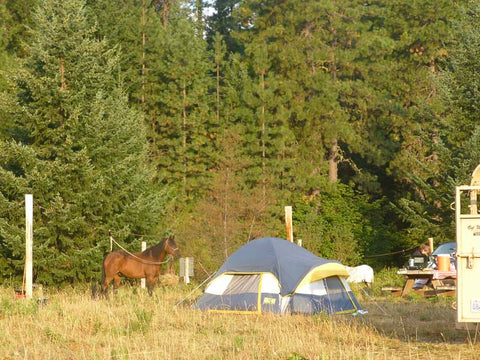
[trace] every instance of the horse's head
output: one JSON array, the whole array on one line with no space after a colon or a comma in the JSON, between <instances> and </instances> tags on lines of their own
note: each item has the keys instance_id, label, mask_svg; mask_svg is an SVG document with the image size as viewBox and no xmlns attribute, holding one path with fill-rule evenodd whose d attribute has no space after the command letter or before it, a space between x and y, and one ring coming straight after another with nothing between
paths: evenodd
<instances>
[{"instance_id":1,"label":"horse's head","mask_svg":"<svg viewBox=\"0 0 480 360\"><path fill-rule=\"evenodd\" d=\"M178 247L176 243L175 244L174 236L172 235L168 237L165 242L165 248L164 246L165 251L169 254L174 258L176 258L180 257L180 252Z\"/></svg>"}]
</instances>

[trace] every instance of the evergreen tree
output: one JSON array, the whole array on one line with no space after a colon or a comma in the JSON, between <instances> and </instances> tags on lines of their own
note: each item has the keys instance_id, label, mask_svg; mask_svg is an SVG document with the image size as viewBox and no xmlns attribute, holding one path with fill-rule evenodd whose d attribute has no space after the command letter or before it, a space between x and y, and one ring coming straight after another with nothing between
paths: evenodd
<instances>
[{"instance_id":1,"label":"evergreen tree","mask_svg":"<svg viewBox=\"0 0 480 360\"><path fill-rule=\"evenodd\" d=\"M24 56L26 52L25 44L25 40L31 35L28 30L32 24L32 15L33 11L38 4L39 0L26 0L22 1L10 0L4 0L0 6L1 8L0 18L3 26L3 41L5 41L7 51L12 54L13 52L19 56Z\"/></svg>"},{"instance_id":2,"label":"evergreen tree","mask_svg":"<svg viewBox=\"0 0 480 360\"><path fill-rule=\"evenodd\" d=\"M389 7L389 13L394 13L398 16L387 17L385 26L396 43L394 55L396 61L392 63L392 70L393 78L389 80L389 90L398 109L394 114L398 128L396 132L401 141L396 157L390 164L390 169L395 176L408 183L408 175L405 170L421 177L429 175L421 173L423 165L416 168L411 166L413 162L423 163L424 158L431 159L430 155L435 157L429 144L434 142L438 135L440 116L442 109L438 101L437 93L434 81L437 71L439 61L448 53L447 49L451 45L452 37L451 24L458 15L456 10L449 1L430 1L414 3L406 1L397 3ZM420 140L429 139L433 140L426 143ZM418 137L423 133L430 135ZM409 164L408 169L404 164ZM415 190L413 185L411 190Z\"/></svg>"},{"instance_id":3,"label":"evergreen tree","mask_svg":"<svg viewBox=\"0 0 480 360\"><path fill-rule=\"evenodd\" d=\"M202 264L202 269L213 272L235 251L247 242L257 238L271 235L265 225L268 221L268 209L274 201L274 196L266 196L266 202L262 201L263 188L259 186L253 189L245 184L245 179L242 173L249 165L250 159L242 154L242 138L232 129L223 133L218 141L219 152L217 156L216 167L212 169L213 175L212 183L209 190L202 199L198 201L194 209L186 215L181 227L175 231L184 242L184 247L190 254L194 255L197 261Z\"/></svg>"},{"instance_id":4,"label":"evergreen tree","mask_svg":"<svg viewBox=\"0 0 480 360\"><path fill-rule=\"evenodd\" d=\"M232 36L232 33L239 30L240 26L233 15L235 8L240 2L239 0L216 0L213 5L214 12L207 20L207 37L212 44L217 33L222 36L224 40L229 53L242 53L242 46L238 39Z\"/></svg>"},{"instance_id":5,"label":"evergreen tree","mask_svg":"<svg viewBox=\"0 0 480 360\"><path fill-rule=\"evenodd\" d=\"M218 130L215 120L215 92L214 67L204 39L196 35L196 24L188 16L188 9L178 8L170 9L169 27L163 28L158 40L155 66L149 71L155 80L152 90L153 96L152 100L156 115L153 130L151 136L156 156L153 159L159 175L166 183L175 185L182 199L194 199L208 187L209 175L208 171L212 166L214 146Z\"/></svg>"},{"instance_id":6,"label":"evergreen tree","mask_svg":"<svg viewBox=\"0 0 480 360\"><path fill-rule=\"evenodd\" d=\"M289 122L291 114L289 105L293 98L291 88L292 82L280 73L281 66L283 39L281 32L281 12L277 9L285 6L283 2L276 4L266 3L262 5L255 1L248 1L241 5L238 14L240 24L248 24L234 35L242 41L242 45L245 49L245 60L251 84L239 90L243 95L244 107L248 108L249 116L242 121L245 127L245 150L254 161L248 175L252 183L261 183L266 194L268 186L279 192L284 199L292 188L293 170L294 163L292 158L295 151L295 140L294 135L289 126Z\"/></svg>"},{"instance_id":7,"label":"evergreen tree","mask_svg":"<svg viewBox=\"0 0 480 360\"><path fill-rule=\"evenodd\" d=\"M222 78L224 74L225 65L225 44L222 37L219 33L216 33L214 39L213 47L214 55L215 70L216 88L215 110L216 114L215 120L218 125L222 124L225 129L225 122L219 120L223 115L222 103L224 82Z\"/></svg>"},{"instance_id":8,"label":"evergreen tree","mask_svg":"<svg viewBox=\"0 0 480 360\"><path fill-rule=\"evenodd\" d=\"M461 152L468 151L464 144L474 133L479 123L480 95L479 97L480 79L478 74L479 58L480 32L477 25L480 14L480 6L472 1L467 1L460 11L459 21L454 22L454 33L456 37L455 46L450 49L448 58L443 63L443 70L439 76L438 81L442 96L448 106L448 116L445 121L441 122L442 128L442 135L448 146Z\"/></svg>"},{"instance_id":9,"label":"evergreen tree","mask_svg":"<svg viewBox=\"0 0 480 360\"><path fill-rule=\"evenodd\" d=\"M345 264L356 265L364 261L364 256L376 252L380 240L388 243L393 240L385 236L388 232L384 225L384 219L381 208L381 201L372 201L365 195L356 193L348 186L340 183L334 184L329 183L325 178L323 190L317 194L303 195L296 199L294 211L295 237L302 239L306 248L324 258L337 259ZM354 203L350 200L355 197Z\"/></svg>"},{"instance_id":10,"label":"evergreen tree","mask_svg":"<svg viewBox=\"0 0 480 360\"><path fill-rule=\"evenodd\" d=\"M290 127L296 135L295 142L306 149L295 149L308 157L299 162L306 166L299 170L312 179L319 179L327 173L332 183L338 179L338 163L344 156L349 147L359 148L360 141L353 125L359 123L358 105L363 105L359 98L362 94L358 89L362 88L361 63L361 53L358 47L359 39L367 25L360 22L366 7L358 2L298 2L286 1L267 3L248 0L238 11L241 23L248 24L238 35L245 41L247 52L257 41L262 41L270 66L269 73L276 77L281 89L276 93L283 93L285 97L283 108Z\"/></svg>"},{"instance_id":11,"label":"evergreen tree","mask_svg":"<svg viewBox=\"0 0 480 360\"><path fill-rule=\"evenodd\" d=\"M35 0L8 0L0 4L0 66L0 148L0 251L7 255L0 263L0 269L6 276L22 267L23 194L34 191L36 223L35 234L42 242L41 255L59 265L54 276L66 280L89 276L86 270L77 276L74 255L92 247L93 269L106 245L98 242L95 233L104 236L108 228L121 229L120 238L131 232L147 231L156 224L148 214L162 199L151 186L152 175L158 187L174 185L177 192L166 226L185 235L195 252L201 242L204 260L212 253L220 259L248 238L244 231L254 216L254 234L283 236L283 207L287 201L296 211L296 230L308 248L328 257L340 251L349 262L359 261L363 255L409 248L431 236L440 239L452 237L451 190L454 184L466 183L478 161L477 91L478 5L466 0L453 7L450 1L299 1L215 0L215 13L203 24L204 1L87 0L87 7L76 0L67 0L63 10L54 0L42 1L42 10L32 17ZM217 236L203 236L188 228L191 214ZM261 198L262 210L241 199ZM214 214L215 220L206 218L205 213ZM148 156L144 136L150 143ZM224 209L237 209L234 215Z\"/></svg>"},{"instance_id":12,"label":"evergreen tree","mask_svg":"<svg viewBox=\"0 0 480 360\"><path fill-rule=\"evenodd\" d=\"M401 199L399 203L399 210L404 221L409 224L409 230L424 237L433 235L439 242L450 241L455 237L454 213L450 209L453 198L453 188L458 185L470 184L472 172L480 162L479 144L480 130L478 123L478 99L476 92L480 84L477 74L479 64L478 53L480 42L480 33L477 26L480 7L474 2L467 2L459 10L458 15L452 19L453 23L452 30L455 40L453 45L444 52L447 56L440 63L443 70L435 73L434 86L438 89L445 106L442 118L436 121L438 139L429 138L427 129L422 137L422 141L430 147L433 155L425 163L417 162L416 166L422 170L413 172L409 175L409 179L416 187L416 192Z\"/></svg>"},{"instance_id":13,"label":"evergreen tree","mask_svg":"<svg viewBox=\"0 0 480 360\"><path fill-rule=\"evenodd\" d=\"M385 27L395 42L395 49L392 55L391 70L387 83L392 105L392 138L397 144L394 154L387 166L388 175L392 182L389 196L398 211L398 227L406 233L400 243L403 248L417 245L428 237L447 238L451 235L451 214L449 208L452 182L448 180L450 173L447 164L449 160L443 158L446 154L441 133L443 113L444 109L440 101L435 79L438 75L438 64L449 54L453 39L452 24L458 16L457 8L451 6L449 1L428 1L415 3L409 2L398 2L388 7L388 11L396 14L385 19Z\"/></svg>"},{"instance_id":14,"label":"evergreen tree","mask_svg":"<svg viewBox=\"0 0 480 360\"><path fill-rule=\"evenodd\" d=\"M149 77L149 70L155 51L156 40L159 36L158 28L162 26L154 2L145 0L123 0L114 2L105 0L87 1L89 13L97 18L97 31L100 36L105 38L110 47L120 47L120 66L125 86L131 102L143 110L147 110L149 99L148 92L149 84L153 81Z\"/></svg>"},{"instance_id":15,"label":"evergreen tree","mask_svg":"<svg viewBox=\"0 0 480 360\"><path fill-rule=\"evenodd\" d=\"M153 230L163 201L162 195L151 186L153 174L146 164L148 154L142 115L129 107L118 79L118 57L114 51L107 48L106 43L95 38L95 28L90 25L83 0L44 0L35 13L35 21L29 53L20 71L11 75L12 87L4 97L2 112L7 115L10 137L1 141L2 153L0 164L1 180L0 189L4 209L8 209L0 226L0 242L4 252L11 261L2 271L21 275L21 228L21 196L26 193L33 193L35 206L34 225L34 270L36 281L47 284L79 280L89 280L99 275L102 257L108 246L108 230L112 229L123 238L130 233L141 233Z\"/></svg>"}]
</instances>

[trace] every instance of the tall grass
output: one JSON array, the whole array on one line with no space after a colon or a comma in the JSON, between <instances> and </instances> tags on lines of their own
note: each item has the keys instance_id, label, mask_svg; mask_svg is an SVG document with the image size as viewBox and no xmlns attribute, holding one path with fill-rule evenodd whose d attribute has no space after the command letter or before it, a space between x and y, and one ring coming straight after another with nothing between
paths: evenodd
<instances>
[{"instance_id":1,"label":"tall grass","mask_svg":"<svg viewBox=\"0 0 480 360\"><path fill-rule=\"evenodd\" d=\"M87 288L56 291L44 290L42 297L48 298L46 303L14 298L13 289L0 288L0 359L246 359L476 359L480 348L468 341L467 333L454 329L454 312L447 301L428 301L416 302L393 299L380 299L365 293L361 303L370 313L365 316L312 316L236 315L214 314L191 310L188 301L174 307L190 290L185 284L172 287L157 287L152 298L135 288L126 286L108 300L93 300Z\"/></svg>"}]
</instances>

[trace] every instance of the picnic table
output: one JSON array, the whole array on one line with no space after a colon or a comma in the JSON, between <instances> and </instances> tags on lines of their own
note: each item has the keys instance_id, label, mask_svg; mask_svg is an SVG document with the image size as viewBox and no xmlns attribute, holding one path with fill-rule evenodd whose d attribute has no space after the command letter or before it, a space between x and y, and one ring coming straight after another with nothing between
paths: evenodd
<instances>
[{"instance_id":1,"label":"picnic table","mask_svg":"<svg viewBox=\"0 0 480 360\"><path fill-rule=\"evenodd\" d=\"M393 296L405 296L413 291L424 296L432 295L436 296L441 295L454 295L456 288L456 271L441 271L433 269L410 270L405 268L397 270L397 274L405 276L405 283L403 287L386 287L381 289L391 291ZM420 289L414 290L414 285L416 279L422 279L426 280L425 285Z\"/></svg>"}]
</instances>

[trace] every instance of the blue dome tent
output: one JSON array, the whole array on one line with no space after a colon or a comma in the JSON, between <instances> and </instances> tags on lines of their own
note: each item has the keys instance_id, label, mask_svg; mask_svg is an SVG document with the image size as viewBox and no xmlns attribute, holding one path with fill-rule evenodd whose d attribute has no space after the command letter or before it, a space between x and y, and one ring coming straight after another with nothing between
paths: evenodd
<instances>
[{"instance_id":1,"label":"blue dome tent","mask_svg":"<svg viewBox=\"0 0 480 360\"><path fill-rule=\"evenodd\" d=\"M362 312L361 308L345 279L349 276L344 266L338 261L319 258L304 248L283 239L269 237L255 240L248 243L231 255L220 268L207 286L204 293L193 306L197 309L218 312L230 312L253 313L271 312L281 314L292 314L296 313L311 314L322 312L329 314Z\"/></svg>"}]
</instances>

